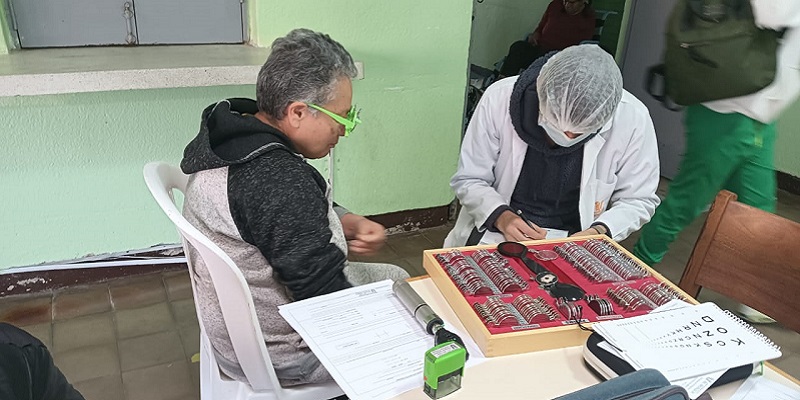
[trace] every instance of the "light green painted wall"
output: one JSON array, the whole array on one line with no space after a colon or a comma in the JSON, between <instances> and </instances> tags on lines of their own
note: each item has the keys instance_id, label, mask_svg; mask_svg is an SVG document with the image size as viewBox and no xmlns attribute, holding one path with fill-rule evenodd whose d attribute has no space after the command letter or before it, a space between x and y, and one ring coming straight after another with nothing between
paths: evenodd
<instances>
[{"instance_id":1,"label":"light green painted wall","mask_svg":"<svg viewBox=\"0 0 800 400\"><path fill-rule=\"evenodd\" d=\"M613 11L617 14L608 14L605 19L600 38L600 44L606 49L613 54L617 54L620 34L626 5L626 0L594 0L592 4L595 10L599 11Z\"/></svg>"},{"instance_id":2,"label":"light green painted wall","mask_svg":"<svg viewBox=\"0 0 800 400\"><path fill-rule=\"evenodd\" d=\"M254 86L132 91L27 97L0 98L0 123L3 127L5 144L0 147L0 185L2 189L0 215L2 221L0 266L5 267L68 259L90 254L142 248L159 243L173 243L179 241L176 233L148 193L142 179L142 167L147 161L160 160L176 163L180 161L183 147L196 134L202 109L217 99L234 96L253 96Z\"/></svg>"},{"instance_id":3,"label":"light green painted wall","mask_svg":"<svg viewBox=\"0 0 800 400\"><path fill-rule=\"evenodd\" d=\"M778 122L778 134L776 150L776 169L787 173L796 177L800 176L800 157L797 156L800 149L800 99L784 112Z\"/></svg>"},{"instance_id":4,"label":"light green painted wall","mask_svg":"<svg viewBox=\"0 0 800 400\"><path fill-rule=\"evenodd\" d=\"M551 0L485 0L481 4L473 0L474 13L473 30L470 43L470 63L492 69L494 64L506 55L511 44L523 38L525 34L533 31ZM630 2L625 0L595 0L593 5L596 9L601 10L619 11L619 14L609 16L601 38L601 43L608 49L619 52L622 40L616 40L621 30L623 35L627 22L623 14L623 9L627 7Z\"/></svg>"},{"instance_id":5,"label":"light green painted wall","mask_svg":"<svg viewBox=\"0 0 800 400\"><path fill-rule=\"evenodd\" d=\"M337 201L358 213L373 214L448 204L454 197L447 184L457 164L467 73L468 40L470 33L470 6L459 0L384 2L357 0L341 0L333 2L321 2L313 0L274 2L252 2L249 10L258 28L252 39L259 45L268 46L274 39L297 27L304 27L328 33L347 48L355 59L364 63L365 79L354 82L354 101L363 108L361 116L364 123L349 137L340 141L335 150L334 190Z\"/></svg>"},{"instance_id":6,"label":"light green painted wall","mask_svg":"<svg viewBox=\"0 0 800 400\"><path fill-rule=\"evenodd\" d=\"M620 31L618 39L616 55L615 59L619 65L620 64L624 55L627 31L628 29L632 3L630 0L626 0L625 2L623 14L621 18Z\"/></svg>"},{"instance_id":7,"label":"light green painted wall","mask_svg":"<svg viewBox=\"0 0 800 400\"><path fill-rule=\"evenodd\" d=\"M231 96L254 97L254 85L241 86L133 91L8 98L0 98L0 121L4 134L4 145L0 147L0 201L1 241L0 269L102 253L141 248L160 243L175 243L179 238L148 193L141 177L142 166L148 161L161 160L177 163L187 142L197 133L201 109L214 101ZM383 3L361 0L327 2L307 1L249 2L253 40L264 45L295 27L306 27L326 32L346 46L365 65L366 79L354 83L355 99L363 108L363 124L336 148L335 199L356 212L368 215L444 205L454 198L447 184L457 164L466 77L470 7L456 0ZM326 172L324 159L314 164Z\"/></svg>"},{"instance_id":8,"label":"light green painted wall","mask_svg":"<svg viewBox=\"0 0 800 400\"><path fill-rule=\"evenodd\" d=\"M550 0L485 0L481 3L473 0L474 12L473 28L470 44L469 63L492 69L494 64L506 55L510 45L514 42L522 39L526 33L532 32L538 24Z\"/></svg>"},{"instance_id":9,"label":"light green painted wall","mask_svg":"<svg viewBox=\"0 0 800 400\"><path fill-rule=\"evenodd\" d=\"M8 51L10 47L8 38L9 34L7 15L5 2L0 1L0 55L8 54Z\"/></svg>"}]
</instances>

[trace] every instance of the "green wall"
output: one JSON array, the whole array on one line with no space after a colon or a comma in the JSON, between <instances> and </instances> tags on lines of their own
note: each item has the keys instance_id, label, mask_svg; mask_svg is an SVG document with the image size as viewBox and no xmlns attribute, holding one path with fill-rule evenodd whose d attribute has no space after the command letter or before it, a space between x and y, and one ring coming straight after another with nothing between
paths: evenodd
<instances>
[{"instance_id":1,"label":"green wall","mask_svg":"<svg viewBox=\"0 0 800 400\"><path fill-rule=\"evenodd\" d=\"M492 69L494 64L506 55L509 47L512 43L521 39L528 33L534 30L551 0L485 0L481 3L474 2L474 10L473 31L470 44L470 63ZM626 0L594 0L593 7L598 10L615 11L619 14L608 16L603 29L600 43L614 54L618 48L618 40L622 24L626 23L623 19Z\"/></svg>"},{"instance_id":2,"label":"green wall","mask_svg":"<svg viewBox=\"0 0 800 400\"><path fill-rule=\"evenodd\" d=\"M622 29L623 17L625 12L626 0L593 0L593 8L598 11L613 11L617 14L609 14L604 23L600 38L600 45L609 51L613 54L618 54L618 49L619 39Z\"/></svg>"},{"instance_id":3,"label":"green wall","mask_svg":"<svg viewBox=\"0 0 800 400\"><path fill-rule=\"evenodd\" d=\"M364 63L365 79L353 82L354 102L362 107L361 118L364 122L351 136L340 141L335 151L334 188L337 201L359 213L368 215L448 204L454 198L448 184L457 164L467 73L467 57L471 6L457 0L430 2L419 0L400 2L375 2L360 0L341 0L329 3L310 0L296 0L291 2L252 2L249 11L258 29L251 39L261 46L267 46L276 38L297 27L304 27L328 33L346 47L355 59Z\"/></svg>"},{"instance_id":4,"label":"green wall","mask_svg":"<svg viewBox=\"0 0 800 400\"><path fill-rule=\"evenodd\" d=\"M470 42L470 52L469 59L470 63L493 70L493 65L507 54L510 45L514 42L520 40L536 28L550 0L484 0L481 4L474 0L474 19L472 23L472 34Z\"/></svg>"},{"instance_id":5,"label":"green wall","mask_svg":"<svg viewBox=\"0 0 800 400\"><path fill-rule=\"evenodd\" d=\"M176 163L180 161L183 147L198 129L200 110L217 99L234 96L253 96L254 86L232 86L227 87L148 90L25 97L0 98L0 122L4 129L4 145L0 147L0 185L3 189L0 216L2 220L0 266L5 267L74 258L91 253L100 253L141 248L162 242L177 243L177 235L148 193L142 179L142 167L147 161L160 160Z\"/></svg>"},{"instance_id":6,"label":"green wall","mask_svg":"<svg viewBox=\"0 0 800 400\"><path fill-rule=\"evenodd\" d=\"M179 241L177 235L149 195L141 177L142 165L155 159L178 163L186 143L197 133L200 110L217 99L233 96L254 96L254 85L222 87L129 91L28 97L0 98L0 124L4 129L4 146L0 146L0 185L2 189L0 268L67 259L93 254L126 250ZM344 0L329 2L305 1L250 2L251 39L267 47L272 40L298 26L326 32L344 44L365 67L366 79L354 82L355 100L363 109L364 124L335 148L335 199L356 212L368 215L448 204L454 198L447 184L457 164L466 80L470 6L456 0L381 3L363 0Z\"/></svg>"},{"instance_id":7,"label":"green wall","mask_svg":"<svg viewBox=\"0 0 800 400\"><path fill-rule=\"evenodd\" d=\"M467 71L470 7L462 1L450 0L432 2L419 0L399 2L375 2L359 0L341 0L333 2L322 2L311 0L297 0L290 2L251 2L250 12L259 28L251 38L263 47L295 27L305 27L326 32L345 46L357 60L364 63L365 79L354 82L354 102L363 108L361 115L364 122L351 136L341 141L335 150L334 184L337 201L359 213L373 214L447 204L454 197L447 184L457 164Z\"/></svg>"},{"instance_id":8,"label":"green wall","mask_svg":"<svg viewBox=\"0 0 800 400\"><path fill-rule=\"evenodd\" d=\"M784 112L778 122L777 130L778 134L776 150L776 169L787 173L796 177L800 177L800 157L797 156L800 149L800 100L798 100Z\"/></svg>"},{"instance_id":9,"label":"green wall","mask_svg":"<svg viewBox=\"0 0 800 400\"><path fill-rule=\"evenodd\" d=\"M7 14L5 8L6 6L4 1L0 1L0 55L8 54L8 51L10 47L8 40L9 39L8 28Z\"/></svg>"},{"instance_id":10,"label":"green wall","mask_svg":"<svg viewBox=\"0 0 800 400\"><path fill-rule=\"evenodd\" d=\"M620 29L617 46L616 56L615 58L618 64L622 62L622 59L624 55L624 52L628 27L632 4L630 0L626 0L624 5L624 9L623 13L621 17Z\"/></svg>"}]
</instances>

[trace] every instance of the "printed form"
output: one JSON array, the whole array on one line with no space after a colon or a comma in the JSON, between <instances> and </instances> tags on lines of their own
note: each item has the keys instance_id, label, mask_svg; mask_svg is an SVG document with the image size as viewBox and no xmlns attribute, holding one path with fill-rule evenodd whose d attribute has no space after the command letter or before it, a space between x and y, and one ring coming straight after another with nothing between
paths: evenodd
<instances>
[{"instance_id":1,"label":"printed form","mask_svg":"<svg viewBox=\"0 0 800 400\"><path fill-rule=\"evenodd\" d=\"M280 306L278 311L301 336L350 399L387 399L413 389L422 390L424 353L434 345L433 336L427 334L392 292L392 281L385 281L356 287ZM470 355L468 366L478 362L482 355L469 336L455 331L464 340Z\"/></svg>"},{"instance_id":2,"label":"printed form","mask_svg":"<svg viewBox=\"0 0 800 400\"><path fill-rule=\"evenodd\" d=\"M777 382L772 381L760 375L751 375L736 392L730 400L761 400L765 399L778 400L800 400L800 391L784 386Z\"/></svg>"}]
</instances>

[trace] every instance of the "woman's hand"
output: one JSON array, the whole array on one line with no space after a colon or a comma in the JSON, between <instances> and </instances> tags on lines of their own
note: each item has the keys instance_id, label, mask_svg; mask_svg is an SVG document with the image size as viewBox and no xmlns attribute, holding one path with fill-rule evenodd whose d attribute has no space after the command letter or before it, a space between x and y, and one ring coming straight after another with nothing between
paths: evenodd
<instances>
[{"instance_id":1,"label":"woman's hand","mask_svg":"<svg viewBox=\"0 0 800 400\"><path fill-rule=\"evenodd\" d=\"M511 241L539 240L546 238L546 230L539 227L534 224L529 225L521 218L510 210L506 210L495 220L495 227L501 232L502 232L506 240Z\"/></svg>"}]
</instances>

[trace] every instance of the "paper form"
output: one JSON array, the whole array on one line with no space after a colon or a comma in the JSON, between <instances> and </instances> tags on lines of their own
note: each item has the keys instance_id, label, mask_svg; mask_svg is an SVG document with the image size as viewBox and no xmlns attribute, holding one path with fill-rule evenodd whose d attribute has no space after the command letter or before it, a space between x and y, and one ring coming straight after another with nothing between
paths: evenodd
<instances>
[{"instance_id":1,"label":"paper form","mask_svg":"<svg viewBox=\"0 0 800 400\"><path fill-rule=\"evenodd\" d=\"M712 384L724 374L728 370L723 370L704 375L672 381L670 383L684 388L691 399L695 399L702 395L705 391L709 389ZM598 347L610 353L619 358L627 361L630 363L619 351L604 341L598 342Z\"/></svg>"},{"instance_id":2,"label":"paper form","mask_svg":"<svg viewBox=\"0 0 800 400\"><path fill-rule=\"evenodd\" d=\"M780 400L800 400L800 391L787 387L777 382L772 381L760 375L753 375L744 382L729 400L759 400L763 399Z\"/></svg>"},{"instance_id":3,"label":"paper form","mask_svg":"<svg viewBox=\"0 0 800 400\"><path fill-rule=\"evenodd\" d=\"M503 234L498 232L492 232L487 230L481 238L478 244L482 245L491 244L497 244L506 241L506 240ZM546 236L545 239L554 239L565 238L569 236L567 231L549 228L544 228L546 232Z\"/></svg>"},{"instance_id":4,"label":"paper form","mask_svg":"<svg viewBox=\"0 0 800 400\"><path fill-rule=\"evenodd\" d=\"M545 228L546 232L547 232L546 235L545 239L554 239L567 238L570 234L566 231L557 229L549 228Z\"/></svg>"},{"instance_id":5,"label":"paper form","mask_svg":"<svg viewBox=\"0 0 800 400\"><path fill-rule=\"evenodd\" d=\"M280 306L278 311L300 335L350 399L387 399L413 389L421 390L423 383L423 365L425 352L434 345L433 336L427 334L421 326L395 296L392 289L392 281L385 281L356 287ZM465 343L470 354L469 366L483 357L473 342ZM467 342L472 340L460 332L454 332Z\"/></svg>"}]
</instances>

